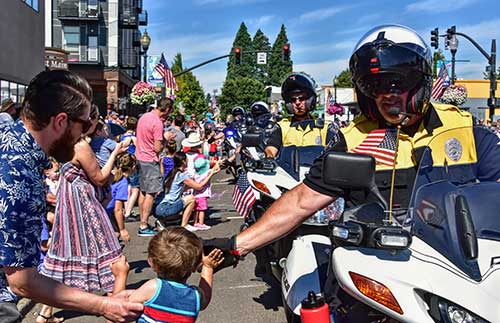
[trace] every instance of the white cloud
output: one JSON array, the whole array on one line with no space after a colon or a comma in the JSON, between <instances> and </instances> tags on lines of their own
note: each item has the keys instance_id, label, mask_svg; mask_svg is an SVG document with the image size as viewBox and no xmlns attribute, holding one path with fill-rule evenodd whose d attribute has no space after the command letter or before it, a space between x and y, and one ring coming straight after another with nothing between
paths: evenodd
<instances>
[{"instance_id":1,"label":"white cloud","mask_svg":"<svg viewBox=\"0 0 500 323\"><path fill-rule=\"evenodd\" d=\"M497 20L492 20L484 21L474 25L457 26L457 32L461 32L468 35L475 40L482 39L496 39L500 38L500 19L495 19ZM484 48L488 53L490 50L490 42Z\"/></svg>"},{"instance_id":2,"label":"white cloud","mask_svg":"<svg viewBox=\"0 0 500 323\"><path fill-rule=\"evenodd\" d=\"M335 60L325 61L320 62L308 63L294 64L294 71L298 72L302 71L312 76L318 85L331 84L334 76L340 74L344 69L348 67L348 59L339 59Z\"/></svg>"},{"instance_id":3,"label":"white cloud","mask_svg":"<svg viewBox=\"0 0 500 323\"><path fill-rule=\"evenodd\" d=\"M265 15L267 16L263 16L256 18L247 20L248 25L254 26L257 28L261 28L266 25L272 21L276 19L277 18L273 15Z\"/></svg>"},{"instance_id":4,"label":"white cloud","mask_svg":"<svg viewBox=\"0 0 500 323\"><path fill-rule=\"evenodd\" d=\"M218 67L216 66L212 66L204 68L197 69L192 72L196 77L204 89L205 93L212 93L214 89L218 90L219 94L226 76L226 71L225 64L224 62L223 66Z\"/></svg>"},{"instance_id":5,"label":"white cloud","mask_svg":"<svg viewBox=\"0 0 500 323\"><path fill-rule=\"evenodd\" d=\"M195 0L195 4L200 6L209 5L232 6L230 5L242 5L256 3L267 2L271 0Z\"/></svg>"},{"instance_id":6,"label":"white cloud","mask_svg":"<svg viewBox=\"0 0 500 323\"><path fill-rule=\"evenodd\" d=\"M336 7L323 8L308 12L305 13L300 16L299 20L303 22L315 22L329 18L339 13L349 9L350 8L352 8L348 6L334 6Z\"/></svg>"},{"instance_id":7,"label":"white cloud","mask_svg":"<svg viewBox=\"0 0 500 323\"><path fill-rule=\"evenodd\" d=\"M438 2L434 0L424 0L422 1L418 1L410 4L406 6L406 12L417 12L421 11L433 13L444 12L448 12L457 10L472 4L479 0L442 0Z\"/></svg>"}]
</instances>

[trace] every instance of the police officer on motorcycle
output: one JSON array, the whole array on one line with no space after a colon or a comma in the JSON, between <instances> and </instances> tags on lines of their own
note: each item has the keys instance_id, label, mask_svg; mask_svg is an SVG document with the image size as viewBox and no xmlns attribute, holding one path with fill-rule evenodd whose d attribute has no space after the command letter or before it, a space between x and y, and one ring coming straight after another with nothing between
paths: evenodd
<instances>
[{"instance_id":1,"label":"police officer on motorcycle","mask_svg":"<svg viewBox=\"0 0 500 323\"><path fill-rule=\"evenodd\" d=\"M282 138L281 129L277 123L273 121L273 116L269 108L268 104L262 101L257 101L252 104L250 108L250 112L252 119L252 125L249 130L249 132L259 132L263 134L263 140L262 147L264 151L266 157L275 157L276 153L275 151L276 147L280 147L282 142Z\"/></svg>"},{"instance_id":2,"label":"police officer on motorcycle","mask_svg":"<svg viewBox=\"0 0 500 323\"><path fill-rule=\"evenodd\" d=\"M271 139L267 150L272 157L276 156L282 146L298 146L321 145L325 146L330 139L329 135L333 133L329 124L325 124L323 120L315 120L310 113L315 109L317 98L315 87L315 82L309 76L304 73L291 73L285 80L282 85L281 95L284 100L288 112L292 115L291 119L284 119L278 122L281 129L281 141L276 133Z\"/></svg>"},{"instance_id":3,"label":"police officer on motorcycle","mask_svg":"<svg viewBox=\"0 0 500 323\"><path fill-rule=\"evenodd\" d=\"M412 29L398 25L383 25L373 29L363 36L356 46L350 60L350 70L362 115L356 119L346 128L341 129L339 142L331 146L317 159L303 182L277 200L265 213L259 221L238 235L228 239L219 239L209 242L218 247L231 250L232 255L242 256L289 233L313 213L329 204L338 196L346 197L352 202L366 201L366 195L349 194L340 188L327 185L322 179L324 157L331 151L355 152L371 134L384 132L388 143L399 141L399 151L397 155L394 194L394 205L404 209L408 204L419 156L427 144L436 136L451 129L458 129L459 135L432 152L434 162L448 160L456 164L447 166L448 171L459 170L460 163L473 164L476 173L471 175L481 181L497 181L500 177L500 139L486 128L474 127L471 115L453 106L430 102L432 86L432 53L422 38ZM384 197L388 201L390 188L390 174L393 166L377 159L375 182ZM394 128L400 126L401 136L389 138ZM301 101L302 97L294 96L293 101Z\"/></svg>"}]
</instances>

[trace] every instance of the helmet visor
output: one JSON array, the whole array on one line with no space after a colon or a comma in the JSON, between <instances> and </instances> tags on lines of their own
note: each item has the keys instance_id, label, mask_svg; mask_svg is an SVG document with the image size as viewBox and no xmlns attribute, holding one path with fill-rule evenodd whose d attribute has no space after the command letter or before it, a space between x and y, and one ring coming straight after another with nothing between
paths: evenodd
<instances>
[{"instance_id":1,"label":"helmet visor","mask_svg":"<svg viewBox=\"0 0 500 323\"><path fill-rule=\"evenodd\" d=\"M421 81L423 77L422 74L385 73L384 73L378 73L365 76L357 81L356 84L362 93L369 97L374 98L382 94L401 94L409 91L418 85Z\"/></svg>"}]
</instances>

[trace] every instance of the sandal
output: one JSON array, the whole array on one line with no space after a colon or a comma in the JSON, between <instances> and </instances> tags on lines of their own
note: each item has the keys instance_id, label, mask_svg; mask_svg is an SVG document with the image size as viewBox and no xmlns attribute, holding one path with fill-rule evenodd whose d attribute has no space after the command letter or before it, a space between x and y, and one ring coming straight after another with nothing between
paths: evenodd
<instances>
[{"instance_id":1,"label":"sandal","mask_svg":"<svg viewBox=\"0 0 500 323\"><path fill-rule=\"evenodd\" d=\"M38 313L37 318L40 317L42 317L45 321L42 323L62 323L64 320L64 318L60 318L52 316L48 317L40 313ZM36 320L36 322L41 322L37 320Z\"/></svg>"}]
</instances>

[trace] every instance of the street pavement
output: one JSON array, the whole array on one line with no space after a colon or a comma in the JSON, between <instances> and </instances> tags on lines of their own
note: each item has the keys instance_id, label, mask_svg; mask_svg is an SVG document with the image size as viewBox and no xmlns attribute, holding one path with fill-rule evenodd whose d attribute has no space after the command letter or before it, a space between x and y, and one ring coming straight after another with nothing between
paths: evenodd
<instances>
[{"instance_id":1,"label":"street pavement","mask_svg":"<svg viewBox=\"0 0 500 323\"><path fill-rule=\"evenodd\" d=\"M200 313L197 322L239 322L243 323L270 322L286 322L280 294L279 287L275 281L266 279L266 282L254 276L255 257L251 254L235 268L227 268L215 274L212 300L208 308ZM243 220L235 211L231 201L231 196L234 185L226 173L222 171L212 179L212 188L213 196L209 201L210 214L212 218L207 220L206 224L214 226L209 230L196 232L201 238L228 237L238 232ZM147 246L150 238L136 236L138 222L126 223L126 227L131 235L131 242L125 247L124 252L130 264L130 270L127 282L127 289L135 289L148 280L156 276L147 263ZM74 323L107 322L104 318L68 311L56 310L54 315L65 317L65 322ZM27 300L22 301L26 313L23 323L33 323L41 305L27 302ZM192 285L197 285L199 280L199 273L194 273L187 282ZM149 223L153 224L155 220L151 218Z\"/></svg>"}]
</instances>

